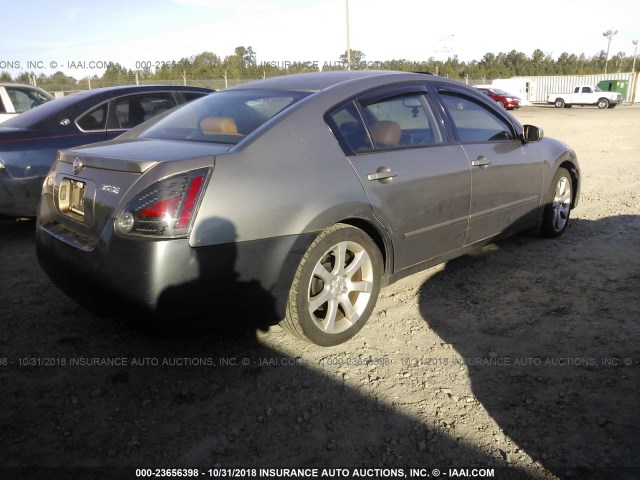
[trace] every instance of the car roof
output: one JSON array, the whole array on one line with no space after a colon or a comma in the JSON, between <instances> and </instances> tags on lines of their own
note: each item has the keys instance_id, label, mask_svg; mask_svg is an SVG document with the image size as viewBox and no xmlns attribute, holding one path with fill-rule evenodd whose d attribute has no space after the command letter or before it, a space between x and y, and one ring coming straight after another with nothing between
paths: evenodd
<instances>
[{"instance_id":1,"label":"car roof","mask_svg":"<svg viewBox=\"0 0 640 480\"><path fill-rule=\"evenodd\" d=\"M7 87L5 86L23 87L33 89L42 90L42 88L37 86L32 86L34 85L20 83L10 82L0 82L0 86L2 86Z\"/></svg>"},{"instance_id":2,"label":"car roof","mask_svg":"<svg viewBox=\"0 0 640 480\"><path fill-rule=\"evenodd\" d=\"M105 87L77 92L51 101L32 109L4 122L2 126L15 126L21 128L30 128L34 127L53 115L57 115L69 108L75 108L76 105L80 106L84 102L97 105L97 102L106 101L117 96L122 95L141 93L151 91L192 91L206 93L210 93L214 90L200 87L156 85L146 85L142 86L127 86ZM85 108L89 108L88 104Z\"/></svg>"},{"instance_id":3,"label":"car roof","mask_svg":"<svg viewBox=\"0 0 640 480\"><path fill-rule=\"evenodd\" d=\"M337 85L362 79L376 77L382 79L387 76L389 80L397 77L398 80L411 78L414 75L416 79L420 75L429 75L425 73L419 73L379 70L353 70L351 71L338 71L305 73L279 76L245 83L232 87L226 90L251 89L265 89L316 92L330 88ZM402 76L407 78L398 78Z\"/></svg>"},{"instance_id":4,"label":"car roof","mask_svg":"<svg viewBox=\"0 0 640 480\"><path fill-rule=\"evenodd\" d=\"M16 87L26 89L33 90L46 94L46 96L52 99L55 98L49 92L40 87L28 84L9 82L0 82L0 86L3 87Z\"/></svg>"},{"instance_id":5,"label":"car roof","mask_svg":"<svg viewBox=\"0 0 640 480\"><path fill-rule=\"evenodd\" d=\"M121 93L134 93L159 90L159 89L181 91L193 91L212 92L213 90L208 88L184 86L166 85L131 85L127 86L120 86L102 87L89 90L84 90L72 93L71 95L67 95L67 97L75 96L82 96L87 97L97 95L106 94L114 92Z\"/></svg>"}]
</instances>

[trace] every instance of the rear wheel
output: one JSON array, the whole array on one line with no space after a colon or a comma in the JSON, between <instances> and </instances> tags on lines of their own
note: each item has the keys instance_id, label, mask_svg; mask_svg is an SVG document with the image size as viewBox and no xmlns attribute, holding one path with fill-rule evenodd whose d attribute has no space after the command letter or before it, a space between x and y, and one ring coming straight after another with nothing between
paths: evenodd
<instances>
[{"instance_id":1,"label":"rear wheel","mask_svg":"<svg viewBox=\"0 0 640 480\"><path fill-rule=\"evenodd\" d=\"M281 327L302 338L322 346L331 346L339 344L351 338L364 326L375 306L380 288L382 265L382 256L377 246L364 231L346 224L337 224L322 232L308 249L299 266L290 291L286 317L281 323Z\"/></svg>"},{"instance_id":2,"label":"rear wheel","mask_svg":"<svg viewBox=\"0 0 640 480\"><path fill-rule=\"evenodd\" d=\"M605 98L601 98L598 100L597 107L600 109L605 109L609 107L609 101Z\"/></svg>"},{"instance_id":3,"label":"rear wheel","mask_svg":"<svg viewBox=\"0 0 640 480\"><path fill-rule=\"evenodd\" d=\"M572 188L572 179L568 171L563 168L559 168L552 182L548 200L545 208L541 233L544 236L551 238L562 235L568 226L573 199Z\"/></svg>"},{"instance_id":4,"label":"rear wheel","mask_svg":"<svg viewBox=\"0 0 640 480\"><path fill-rule=\"evenodd\" d=\"M563 108L565 104L564 100L560 98L557 98L554 103L555 107L558 108Z\"/></svg>"}]
</instances>

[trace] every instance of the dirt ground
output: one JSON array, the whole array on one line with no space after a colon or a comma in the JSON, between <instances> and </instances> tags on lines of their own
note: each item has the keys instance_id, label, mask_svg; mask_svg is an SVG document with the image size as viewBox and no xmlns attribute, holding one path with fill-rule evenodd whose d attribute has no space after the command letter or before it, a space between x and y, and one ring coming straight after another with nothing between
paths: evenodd
<instances>
[{"instance_id":1,"label":"dirt ground","mask_svg":"<svg viewBox=\"0 0 640 480\"><path fill-rule=\"evenodd\" d=\"M136 468L198 469L199 477L226 476L248 472L215 469L304 468L347 468L342 477L368 473L369 478L436 476L467 478L493 472L495 478L640 479L640 293L640 107L621 106L615 109L527 107L513 114L522 122L542 126L546 135L562 139L574 148L582 165L582 196L565 236L552 241L522 235L407 278L383 291L371 319L358 336L340 347L324 348L304 344L279 329L219 329L179 338L162 338L134 331L113 319L94 316L57 291L38 267L34 251L34 221L0 220L0 478L136 478Z\"/></svg>"}]
</instances>

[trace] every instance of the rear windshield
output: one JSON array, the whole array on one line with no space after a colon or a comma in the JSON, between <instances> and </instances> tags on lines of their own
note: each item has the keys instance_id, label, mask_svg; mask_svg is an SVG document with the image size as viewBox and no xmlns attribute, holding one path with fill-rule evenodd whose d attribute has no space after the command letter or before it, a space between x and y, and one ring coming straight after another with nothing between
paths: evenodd
<instances>
[{"instance_id":1,"label":"rear windshield","mask_svg":"<svg viewBox=\"0 0 640 480\"><path fill-rule=\"evenodd\" d=\"M139 138L147 138L237 144L246 136L277 114L306 96L308 92L297 92L254 90L228 90L212 94L183 106L152 125L139 134Z\"/></svg>"}]
</instances>

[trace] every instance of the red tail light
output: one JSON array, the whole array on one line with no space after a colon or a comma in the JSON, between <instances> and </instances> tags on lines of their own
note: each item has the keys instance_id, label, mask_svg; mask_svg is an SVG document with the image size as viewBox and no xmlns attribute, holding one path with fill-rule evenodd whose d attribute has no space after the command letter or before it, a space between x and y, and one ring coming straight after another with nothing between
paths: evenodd
<instances>
[{"instance_id":1,"label":"red tail light","mask_svg":"<svg viewBox=\"0 0 640 480\"><path fill-rule=\"evenodd\" d=\"M181 197L177 196L166 200L162 200L141 211L138 215L141 217L155 217L159 218L164 217L168 214L170 215L175 212L180 202L180 198Z\"/></svg>"},{"instance_id":2,"label":"red tail light","mask_svg":"<svg viewBox=\"0 0 640 480\"><path fill-rule=\"evenodd\" d=\"M170 238L186 236L203 191L209 171L208 167L169 177L154 183L137 195L118 216L116 223L117 228L121 233L131 235Z\"/></svg>"}]
</instances>

